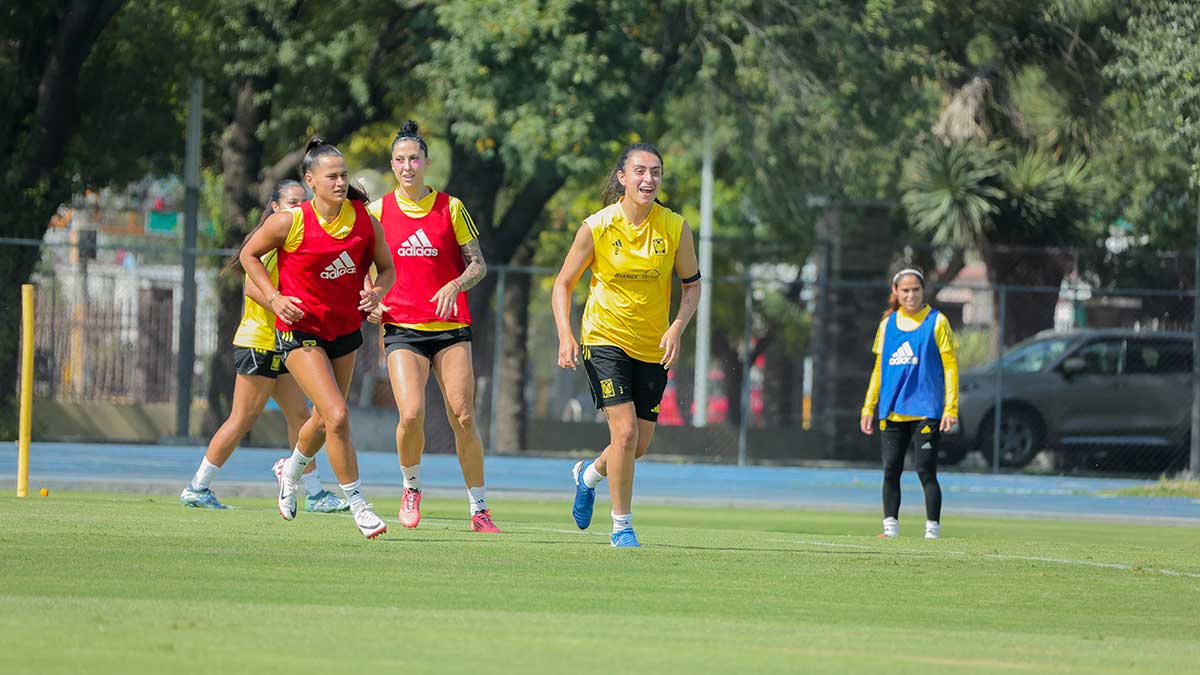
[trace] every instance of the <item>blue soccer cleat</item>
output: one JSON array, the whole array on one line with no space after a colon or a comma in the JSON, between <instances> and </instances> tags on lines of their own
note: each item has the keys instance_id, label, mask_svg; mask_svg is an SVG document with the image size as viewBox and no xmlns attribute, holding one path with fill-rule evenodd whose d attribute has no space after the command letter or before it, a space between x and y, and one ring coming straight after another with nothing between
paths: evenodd
<instances>
[{"instance_id":1,"label":"blue soccer cleat","mask_svg":"<svg viewBox=\"0 0 1200 675\"><path fill-rule=\"evenodd\" d=\"M632 548L640 546L633 528L625 528L616 532L611 535L611 546L615 548L623 548L627 547Z\"/></svg>"},{"instance_id":2,"label":"blue soccer cleat","mask_svg":"<svg viewBox=\"0 0 1200 675\"><path fill-rule=\"evenodd\" d=\"M194 490L190 484L181 492L179 500L182 505L195 508L220 509L228 509L230 507L221 503L210 489L206 488L199 490Z\"/></svg>"},{"instance_id":3,"label":"blue soccer cleat","mask_svg":"<svg viewBox=\"0 0 1200 675\"><path fill-rule=\"evenodd\" d=\"M593 516L595 495L595 488L587 487L583 479L583 474L592 463L591 461L581 460L575 464L572 471L576 489L572 512L575 522L580 529L588 529Z\"/></svg>"},{"instance_id":4,"label":"blue soccer cleat","mask_svg":"<svg viewBox=\"0 0 1200 675\"><path fill-rule=\"evenodd\" d=\"M348 502L327 490L323 490L316 495L308 495L305 500L305 511L309 512L326 513L345 512L350 510L350 506Z\"/></svg>"}]
</instances>

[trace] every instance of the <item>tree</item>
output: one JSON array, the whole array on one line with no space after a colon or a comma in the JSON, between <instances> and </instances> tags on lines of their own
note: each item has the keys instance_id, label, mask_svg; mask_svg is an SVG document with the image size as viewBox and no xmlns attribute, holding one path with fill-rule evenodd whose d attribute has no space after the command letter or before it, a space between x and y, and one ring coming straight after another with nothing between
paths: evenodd
<instances>
[{"instance_id":1,"label":"tree","mask_svg":"<svg viewBox=\"0 0 1200 675\"><path fill-rule=\"evenodd\" d=\"M692 36L688 2L639 3L626 0L592 3L563 0L547 2L492 0L442 3L435 12L444 35L433 42L431 58L416 70L430 85L429 96L442 106L450 149L451 172L445 189L463 200L479 228L485 258L493 265L520 261L519 253L544 221L544 207L572 176L597 174L661 101L665 91L692 64L687 47ZM510 385L524 380L525 321L512 321L504 342L521 346L504 360L502 416L493 410L492 419L502 427L506 450L523 445L524 400L521 390ZM471 312L481 344L490 342L492 299L497 275L493 272L471 294ZM515 274L501 306L527 311L528 276ZM479 351L475 365L482 376L490 372L491 354Z\"/></svg>"},{"instance_id":2,"label":"tree","mask_svg":"<svg viewBox=\"0 0 1200 675\"><path fill-rule=\"evenodd\" d=\"M79 186L118 183L167 166L182 153L182 135L178 103L180 63L186 63L175 43L146 41L142 32L163 29L171 19L160 12L161 2L140 3L122 10L122 0L74 0L13 5L0 26L0 85L5 89L7 105L0 109L0 154L7 159L0 173L0 187L11 201L0 219L0 230L9 236L37 241L44 237L51 215ZM26 248L0 247L0 306L15 316L19 311L19 285L28 280L39 258ZM0 392L0 430L11 429L15 402L8 384L15 382L19 323L11 320L0 327ZM123 92L123 96L88 96L93 91Z\"/></svg>"}]
</instances>

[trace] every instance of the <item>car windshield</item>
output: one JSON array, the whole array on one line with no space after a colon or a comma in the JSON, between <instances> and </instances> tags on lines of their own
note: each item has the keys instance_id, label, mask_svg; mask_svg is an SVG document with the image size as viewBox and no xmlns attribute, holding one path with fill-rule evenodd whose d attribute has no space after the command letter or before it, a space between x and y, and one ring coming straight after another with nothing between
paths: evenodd
<instances>
[{"instance_id":1,"label":"car windshield","mask_svg":"<svg viewBox=\"0 0 1200 675\"><path fill-rule=\"evenodd\" d=\"M1039 372L1057 359L1067 348L1071 341L1067 338L1043 338L1019 345L1004 355L1002 361L1005 372ZM995 367L993 362L988 369Z\"/></svg>"}]
</instances>

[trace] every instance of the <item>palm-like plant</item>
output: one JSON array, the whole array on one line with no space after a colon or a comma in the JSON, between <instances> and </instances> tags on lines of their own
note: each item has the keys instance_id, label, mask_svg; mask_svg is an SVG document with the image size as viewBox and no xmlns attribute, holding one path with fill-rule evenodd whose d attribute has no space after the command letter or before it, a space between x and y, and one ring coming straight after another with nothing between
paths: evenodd
<instances>
[{"instance_id":1,"label":"palm-like plant","mask_svg":"<svg viewBox=\"0 0 1200 675\"><path fill-rule=\"evenodd\" d=\"M934 141L910 157L902 187L902 202L914 230L928 236L933 244L966 247L979 247L984 243L994 215L998 210L997 204L1005 195L998 185L1002 163L994 147L970 141L948 145Z\"/></svg>"}]
</instances>

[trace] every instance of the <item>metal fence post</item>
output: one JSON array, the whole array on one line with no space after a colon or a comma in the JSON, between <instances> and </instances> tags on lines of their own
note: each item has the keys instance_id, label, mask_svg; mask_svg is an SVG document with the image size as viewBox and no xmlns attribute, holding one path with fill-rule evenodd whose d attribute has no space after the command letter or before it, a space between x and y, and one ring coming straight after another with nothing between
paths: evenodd
<instances>
[{"instance_id":1,"label":"metal fence post","mask_svg":"<svg viewBox=\"0 0 1200 675\"><path fill-rule=\"evenodd\" d=\"M499 266L496 288L494 317L493 358L491 378L489 434L489 444L488 451L494 454L496 451L498 430L498 419L500 403L500 377L502 356L503 314L506 278L508 270L506 266Z\"/></svg>"},{"instance_id":2,"label":"metal fence post","mask_svg":"<svg viewBox=\"0 0 1200 675\"><path fill-rule=\"evenodd\" d=\"M1197 191L1197 237L1195 246L1193 302L1193 357L1191 424L1188 472L1193 479L1200 476L1200 357L1200 298L1200 191Z\"/></svg>"},{"instance_id":3,"label":"metal fence post","mask_svg":"<svg viewBox=\"0 0 1200 675\"><path fill-rule=\"evenodd\" d=\"M753 299L753 279L749 271L745 278L744 309L744 321L742 347L743 373L740 395L741 404L740 408L741 412L739 421L737 465L742 466L748 464L748 429L750 422L750 383L752 366L751 359L752 348L751 343Z\"/></svg>"},{"instance_id":4,"label":"metal fence post","mask_svg":"<svg viewBox=\"0 0 1200 675\"><path fill-rule=\"evenodd\" d=\"M1000 457L1002 414L1003 359L1005 343L1006 306L1007 288L1003 286L999 286L997 357L994 377L995 385L993 407L993 458L992 469L993 473L1000 473Z\"/></svg>"},{"instance_id":5,"label":"metal fence post","mask_svg":"<svg viewBox=\"0 0 1200 675\"><path fill-rule=\"evenodd\" d=\"M182 261L180 319L177 368L176 417L176 436L183 438L190 436L190 408L192 401L192 385L195 355L196 299L195 263L197 238L197 223L200 188L200 142L202 118L202 79L194 74L189 81L189 110L187 122L187 134L185 166L185 212Z\"/></svg>"}]
</instances>

